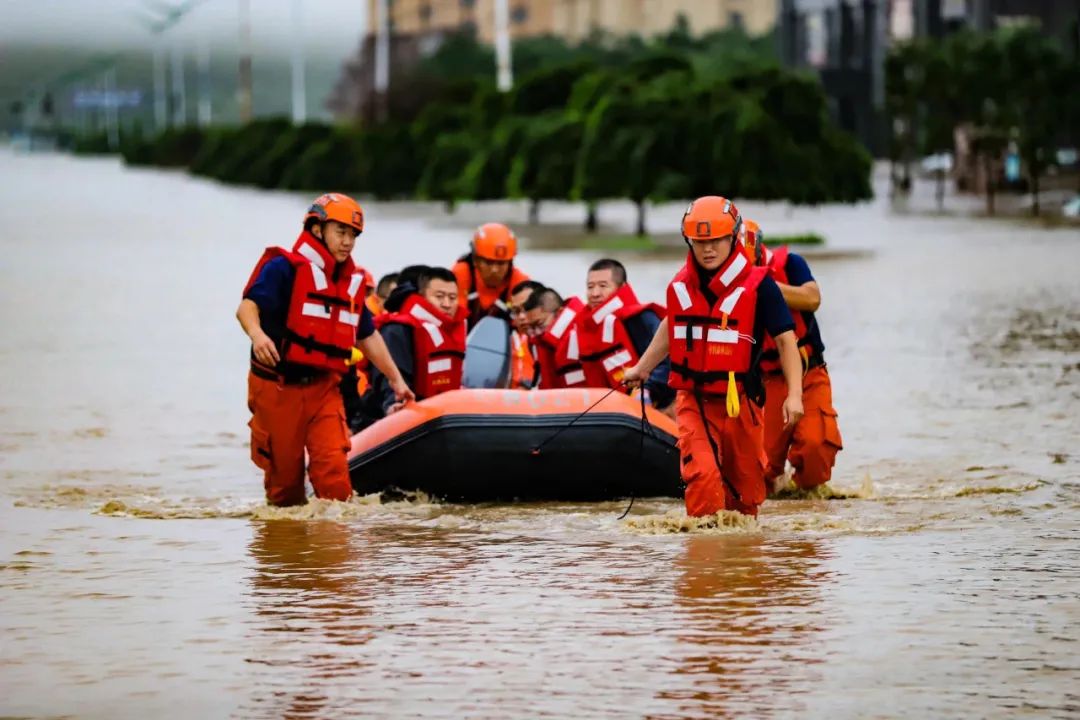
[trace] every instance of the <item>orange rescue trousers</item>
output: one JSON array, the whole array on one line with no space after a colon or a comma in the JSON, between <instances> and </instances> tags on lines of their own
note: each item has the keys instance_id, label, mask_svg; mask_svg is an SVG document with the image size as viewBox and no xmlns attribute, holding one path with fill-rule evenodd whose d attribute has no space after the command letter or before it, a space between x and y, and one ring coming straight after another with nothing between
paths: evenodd
<instances>
[{"instance_id":1,"label":"orange rescue trousers","mask_svg":"<svg viewBox=\"0 0 1080 720\"><path fill-rule=\"evenodd\" d=\"M316 496L323 499L346 501L352 496L347 460L350 441L342 398L339 388L340 376L330 373L307 384L280 384L276 381L260 378L248 372L248 404L253 416L249 424L251 429L251 456L254 463L264 471L264 483L267 501L276 506L302 505L306 502L304 481L305 469L305 447L308 454L308 473Z\"/></svg>"},{"instance_id":2,"label":"orange rescue trousers","mask_svg":"<svg viewBox=\"0 0 1080 720\"><path fill-rule=\"evenodd\" d=\"M831 382L825 365L808 370L803 379L803 393L804 417L792 428L784 428L783 404L787 395L787 386L782 374L770 375L765 378L766 397L765 416L765 446L768 462L767 478L772 479L784 473L786 461L790 461L794 469L793 479L796 486L805 490L829 482L837 453L842 449L842 441L832 400Z\"/></svg>"},{"instance_id":3,"label":"orange rescue trousers","mask_svg":"<svg viewBox=\"0 0 1080 720\"><path fill-rule=\"evenodd\" d=\"M766 495L764 477L763 424L761 411L740 392L741 413L735 418L728 417L725 396L698 396L690 391L678 391L676 399L676 419L678 427L682 478L686 486L685 499L687 514L696 517L710 515L725 509L755 516Z\"/></svg>"}]
</instances>

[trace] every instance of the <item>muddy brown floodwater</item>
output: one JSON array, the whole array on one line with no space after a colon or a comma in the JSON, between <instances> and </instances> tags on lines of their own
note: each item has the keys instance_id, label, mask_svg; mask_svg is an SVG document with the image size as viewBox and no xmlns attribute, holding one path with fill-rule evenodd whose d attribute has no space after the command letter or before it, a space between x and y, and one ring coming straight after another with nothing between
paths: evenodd
<instances>
[{"instance_id":1,"label":"muddy brown floodwater","mask_svg":"<svg viewBox=\"0 0 1080 720\"><path fill-rule=\"evenodd\" d=\"M821 317L845 443L830 496L769 501L759 521L702 530L684 521L677 501L640 501L622 523L623 503L459 506L417 500L382 505L374 498L281 511L262 506L260 477L246 455L245 342L232 316L242 284L263 245L291 242L308 197L224 187L171 172L125 169L115 162L0 152L0 716L101 717L653 717L1076 717L1080 712L1080 234L1075 228L1048 230L1021 223L895 212L884 200L858 207L799 209L744 202L742 210L772 232L817 231L829 236L829 255L811 263L825 296ZM433 206L371 204L357 259L380 274L413 261L450 262L466 243L469 225L489 215L523 220L520 205L467 206L450 218ZM525 250L520 265L563 291L579 290L590 254ZM675 262L626 257L639 295L658 300ZM579 222L581 208L545 205L545 221ZM677 227L682 205L654 209L652 227ZM613 204L601 216L618 227L632 224L632 209Z\"/></svg>"}]
</instances>

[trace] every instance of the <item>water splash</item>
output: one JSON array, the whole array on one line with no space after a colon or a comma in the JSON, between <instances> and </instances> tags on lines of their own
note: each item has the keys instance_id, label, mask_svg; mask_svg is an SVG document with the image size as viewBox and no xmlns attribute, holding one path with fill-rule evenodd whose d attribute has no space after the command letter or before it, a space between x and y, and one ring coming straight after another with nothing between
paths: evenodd
<instances>
[{"instance_id":1,"label":"water splash","mask_svg":"<svg viewBox=\"0 0 1080 720\"><path fill-rule=\"evenodd\" d=\"M790 477L785 478L783 486L775 493L770 496L770 500L832 500L871 499L875 497L873 481L867 472L857 488L849 488L835 487L830 483L807 489L802 489L795 486Z\"/></svg>"},{"instance_id":2,"label":"water splash","mask_svg":"<svg viewBox=\"0 0 1080 720\"><path fill-rule=\"evenodd\" d=\"M760 527L756 518L733 511L721 511L715 514L701 517L689 517L679 510L673 510L661 515L647 515L631 517L622 522L623 527L635 533L649 535L684 534L743 534L760 532Z\"/></svg>"},{"instance_id":3,"label":"water splash","mask_svg":"<svg viewBox=\"0 0 1080 720\"><path fill-rule=\"evenodd\" d=\"M1046 484L1044 481L1035 481L1023 485L1015 486L988 486L982 487L966 486L959 489L952 493L951 497L964 497L982 495L1013 494L1021 494L1035 490Z\"/></svg>"}]
</instances>

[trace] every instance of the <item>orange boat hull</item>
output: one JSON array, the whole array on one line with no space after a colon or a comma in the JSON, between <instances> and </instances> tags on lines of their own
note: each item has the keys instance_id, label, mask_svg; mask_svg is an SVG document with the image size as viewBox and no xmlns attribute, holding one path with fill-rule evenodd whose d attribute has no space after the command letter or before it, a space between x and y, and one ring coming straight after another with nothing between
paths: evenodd
<instances>
[{"instance_id":1,"label":"orange boat hull","mask_svg":"<svg viewBox=\"0 0 1080 720\"><path fill-rule=\"evenodd\" d=\"M583 501L652 496L681 497L675 423L648 406L643 427L639 400L603 389L578 389L535 391L474 389L453 391L413 404L354 435L348 459L354 488L364 494L390 489L419 490L446 500L467 502L527 500Z\"/></svg>"}]
</instances>

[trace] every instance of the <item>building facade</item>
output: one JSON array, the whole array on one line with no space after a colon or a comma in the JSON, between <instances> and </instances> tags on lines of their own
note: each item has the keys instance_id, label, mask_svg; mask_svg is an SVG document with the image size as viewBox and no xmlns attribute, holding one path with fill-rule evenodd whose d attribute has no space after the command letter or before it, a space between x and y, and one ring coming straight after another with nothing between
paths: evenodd
<instances>
[{"instance_id":1,"label":"building facade","mask_svg":"<svg viewBox=\"0 0 1080 720\"><path fill-rule=\"evenodd\" d=\"M685 17L692 33L698 35L730 27L740 27L753 36L766 33L775 28L780 0L508 0L510 35L515 39L551 35L576 43L597 32L618 36L637 35L647 37L669 32L681 16ZM390 30L390 78L395 77L438 49L444 39L451 33L472 32L482 42L493 44L495 32L495 0L386 0ZM362 39L357 53L344 65L341 76L328 101L328 107L340 118L369 120L378 117L374 79L375 51L374 31L378 26L378 0L368 0L368 32Z\"/></svg>"},{"instance_id":2,"label":"building facade","mask_svg":"<svg viewBox=\"0 0 1080 720\"><path fill-rule=\"evenodd\" d=\"M617 35L639 34L649 36L665 32L673 26L680 15L685 16L696 34L736 25L744 28L751 34L763 34L775 26L778 0L509 0L509 23L512 38L552 34L572 41L584 39L597 30ZM392 32L396 34L420 34L432 32L465 30L475 32L482 41L493 42L495 19L495 0L389 0L388 5ZM368 0L368 29L373 32L377 25L376 0Z\"/></svg>"}]
</instances>

